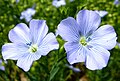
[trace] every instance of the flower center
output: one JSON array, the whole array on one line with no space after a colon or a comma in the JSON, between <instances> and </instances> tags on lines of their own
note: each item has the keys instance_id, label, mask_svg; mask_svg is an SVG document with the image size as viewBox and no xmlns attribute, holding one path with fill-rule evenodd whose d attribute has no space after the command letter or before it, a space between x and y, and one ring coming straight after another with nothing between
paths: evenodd
<instances>
[{"instance_id":1,"label":"flower center","mask_svg":"<svg viewBox=\"0 0 120 81\"><path fill-rule=\"evenodd\" d=\"M30 46L28 50L29 50L30 53L34 53L38 50L38 46L35 44L34 44Z\"/></svg>"},{"instance_id":2,"label":"flower center","mask_svg":"<svg viewBox=\"0 0 120 81\"><path fill-rule=\"evenodd\" d=\"M84 36L80 38L80 43L84 46L88 45L87 44L86 39Z\"/></svg>"}]
</instances>

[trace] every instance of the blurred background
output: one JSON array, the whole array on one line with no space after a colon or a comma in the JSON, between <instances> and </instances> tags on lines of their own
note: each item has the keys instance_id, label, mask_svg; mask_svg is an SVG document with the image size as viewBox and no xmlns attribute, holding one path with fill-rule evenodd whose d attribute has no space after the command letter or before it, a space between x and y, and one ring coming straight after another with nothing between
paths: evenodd
<instances>
[{"instance_id":1,"label":"blurred background","mask_svg":"<svg viewBox=\"0 0 120 81\"><path fill-rule=\"evenodd\" d=\"M53 2L53 0L0 0L0 81L120 81L120 43L119 45L120 39L120 4L119 0L68 0L64 0L57 2ZM24 72L23 70L16 66L16 61L10 60L4 61L2 57L1 51L2 45L9 42L8 35L9 31L13 28L19 23L26 23L28 26L31 19L39 19L46 20L47 24L49 28L49 32L57 33L56 32L57 26L60 22L62 20L70 16L76 18L76 14L83 9L93 10L102 11L106 11L107 13L106 15L102 17L102 20L101 25L108 24L112 25L114 28L117 34L118 39L117 42L118 42L115 48L110 51L111 55L107 66L101 70L98 70L92 71L88 69L84 66L84 63L80 63L70 66L65 57L66 55L65 51L63 46L64 42L60 37L61 36L57 36L57 39L60 45L59 50L52 51L46 56L41 57L40 59L34 62L31 68L28 72Z\"/></svg>"}]
</instances>

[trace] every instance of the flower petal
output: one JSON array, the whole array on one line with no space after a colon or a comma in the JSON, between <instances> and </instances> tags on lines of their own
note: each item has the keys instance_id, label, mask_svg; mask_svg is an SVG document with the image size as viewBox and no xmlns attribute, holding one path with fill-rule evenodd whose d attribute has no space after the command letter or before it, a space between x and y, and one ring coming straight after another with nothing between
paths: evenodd
<instances>
[{"instance_id":1,"label":"flower petal","mask_svg":"<svg viewBox=\"0 0 120 81\"><path fill-rule=\"evenodd\" d=\"M0 70L1 70L5 71L5 67L4 66L0 66Z\"/></svg>"},{"instance_id":2,"label":"flower petal","mask_svg":"<svg viewBox=\"0 0 120 81\"><path fill-rule=\"evenodd\" d=\"M30 42L29 35L29 29L26 24L22 23L19 24L15 26L15 29L14 27L11 31L10 29L9 35L9 38L11 42L16 43L25 43Z\"/></svg>"},{"instance_id":3,"label":"flower petal","mask_svg":"<svg viewBox=\"0 0 120 81\"><path fill-rule=\"evenodd\" d=\"M32 59L32 55L30 54L26 54L28 53L24 54L24 56L22 56L22 57L18 59L17 63L17 67L18 66L24 70L24 71L28 71L30 68L34 60Z\"/></svg>"},{"instance_id":4,"label":"flower petal","mask_svg":"<svg viewBox=\"0 0 120 81\"><path fill-rule=\"evenodd\" d=\"M9 59L11 59L16 60L20 57L25 53L27 52L27 47L26 47L22 44L18 44L18 45L11 43L9 43L2 46L2 55L4 60Z\"/></svg>"},{"instance_id":5,"label":"flower petal","mask_svg":"<svg viewBox=\"0 0 120 81\"><path fill-rule=\"evenodd\" d=\"M58 32L61 37L66 41L78 41L80 37L79 26L74 18L70 17L69 17L66 19L62 20L58 26Z\"/></svg>"},{"instance_id":6,"label":"flower petal","mask_svg":"<svg viewBox=\"0 0 120 81\"><path fill-rule=\"evenodd\" d=\"M35 14L36 11L32 8L28 8L26 11L26 14L31 16Z\"/></svg>"},{"instance_id":7,"label":"flower petal","mask_svg":"<svg viewBox=\"0 0 120 81\"><path fill-rule=\"evenodd\" d=\"M66 4L65 0L53 0L52 5L58 8L59 7L63 5L67 5Z\"/></svg>"},{"instance_id":8,"label":"flower petal","mask_svg":"<svg viewBox=\"0 0 120 81\"><path fill-rule=\"evenodd\" d=\"M34 61L40 59L41 57L40 51L35 52L37 53L32 54L32 57Z\"/></svg>"},{"instance_id":9,"label":"flower petal","mask_svg":"<svg viewBox=\"0 0 120 81\"><path fill-rule=\"evenodd\" d=\"M36 44L36 42L38 46L40 43L46 35L48 31L48 26L47 28L46 21L44 20L34 20L34 19L30 21L30 30L32 38L33 43Z\"/></svg>"},{"instance_id":10,"label":"flower petal","mask_svg":"<svg viewBox=\"0 0 120 81\"><path fill-rule=\"evenodd\" d=\"M82 10L78 12L76 20L77 20L77 22L80 26L80 28L82 35L87 36L97 29L99 26L101 21L101 17L94 11L84 10Z\"/></svg>"},{"instance_id":11,"label":"flower petal","mask_svg":"<svg viewBox=\"0 0 120 81\"><path fill-rule=\"evenodd\" d=\"M3 70L4 72L5 68L2 64L2 59L0 59L0 70Z\"/></svg>"},{"instance_id":12,"label":"flower petal","mask_svg":"<svg viewBox=\"0 0 120 81\"><path fill-rule=\"evenodd\" d=\"M95 12L97 13L102 17L103 17L109 13L106 11L100 11L96 10Z\"/></svg>"},{"instance_id":13,"label":"flower petal","mask_svg":"<svg viewBox=\"0 0 120 81\"><path fill-rule=\"evenodd\" d=\"M92 34L90 38L93 39L88 43L91 44L98 44L108 50L110 50L115 47L117 38L116 35L115 31L113 27L109 25L106 25L102 26Z\"/></svg>"},{"instance_id":14,"label":"flower petal","mask_svg":"<svg viewBox=\"0 0 120 81\"><path fill-rule=\"evenodd\" d=\"M86 51L83 46L82 47L79 43L71 42L72 43L67 42L67 44L66 42L64 46L67 53L67 59L70 64L72 64L80 62L84 62L85 60Z\"/></svg>"},{"instance_id":15,"label":"flower petal","mask_svg":"<svg viewBox=\"0 0 120 81\"><path fill-rule=\"evenodd\" d=\"M91 49L90 47L88 51L87 52L86 65L87 68L91 70L103 69L101 68L106 67L107 64L109 59L110 54L109 51L108 51L102 47L101 47L97 45L93 46Z\"/></svg>"},{"instance_id":16,"label":"flower petal","mask_svg":"<svg viewBox=\"0 0 120 81\"><path fill-rule=\"evenodd\" d=\"M38 48L37 51L34 53L29 52L29 54L33 55L31 56L31 60L32 58L34 61L40 59L41 55L41 50L40 52Z\"/></svg>"},{"instance_id":17,"label":"flower petal","mask_svg":"<svg viewBox=\"0 0 120 81\"><path fill-rule=\"evenodd\" d=\"M120 1L118 0L114 0L114 5L116 5L120 4Z\"/></svg>"},{"instance_id":18,"label":"flower petal","mask_svg":"<svg viewBox=\"0 0 120 81\"><path fill-rule=\"evenodd\" d=\"M38 51L40 55L46 55L52 50L60 48L59 47L59 45L54 34L52 33L48 33L50 34L47 34L45 38L43 40L40 46L39 45L39 50Z\"/></svg>"},{"instance_id":19,"label":"flower petal","mask_svg":"<svg viewBox=\"0 0 120 81\"><path fill-rule=\"evenodd\" d=\"M28 9L22 12L21 13L20 19L21 19L25 18L26 22L28 22L32 19L32 15L34 15L36 11L32 8L28 8Z\"/></svg>"}]
</instances>

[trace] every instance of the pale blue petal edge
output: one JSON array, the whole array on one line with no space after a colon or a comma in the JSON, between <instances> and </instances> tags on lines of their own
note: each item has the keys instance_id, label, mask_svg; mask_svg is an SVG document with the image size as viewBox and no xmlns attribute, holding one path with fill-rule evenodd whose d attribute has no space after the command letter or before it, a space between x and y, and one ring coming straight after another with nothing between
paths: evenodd
<instances>
[{"instance_id":1,"label":"pale blue petal edge","mask_svg":"<svg viewBox=\"0 0 120 81\"><path fill-rule=\"evenodd\" d=\"M76 19L78 24L79 24L80 28L79 28L81 32L81 33L83 36L87 36L93 33L99 26L101 22L101 17L99 16L100 15L95 12L96 11L87 10L82 10L78 12Z\"/></svg>"}]
</instances>

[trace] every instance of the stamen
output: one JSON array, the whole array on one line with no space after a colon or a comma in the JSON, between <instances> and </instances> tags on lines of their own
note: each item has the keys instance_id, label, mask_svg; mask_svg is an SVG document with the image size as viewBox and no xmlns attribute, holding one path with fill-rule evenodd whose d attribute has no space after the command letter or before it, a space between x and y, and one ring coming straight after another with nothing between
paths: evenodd
<instances>
[{"instance_id":1,"label":"stamen","mask_svg":"<svg viewBox=\"0 0 120 81\"><path fill-rule=\"evenodd\" d=\"M87 44L86 39L85 37L81 37L80 39L80 43L84 46L88 45Z\"/></svg>"},{"instance_id":2,"label":"stamen","mask_svg":"<svg viewBox=\"0 0 120 81\"><path fill-rule=\"evenodd\" d=\"M35 44L33 46L32 44L29 48L29 52L31 53L35 53L38 49L38 46Z\"/></svg>"}]
</instances>

